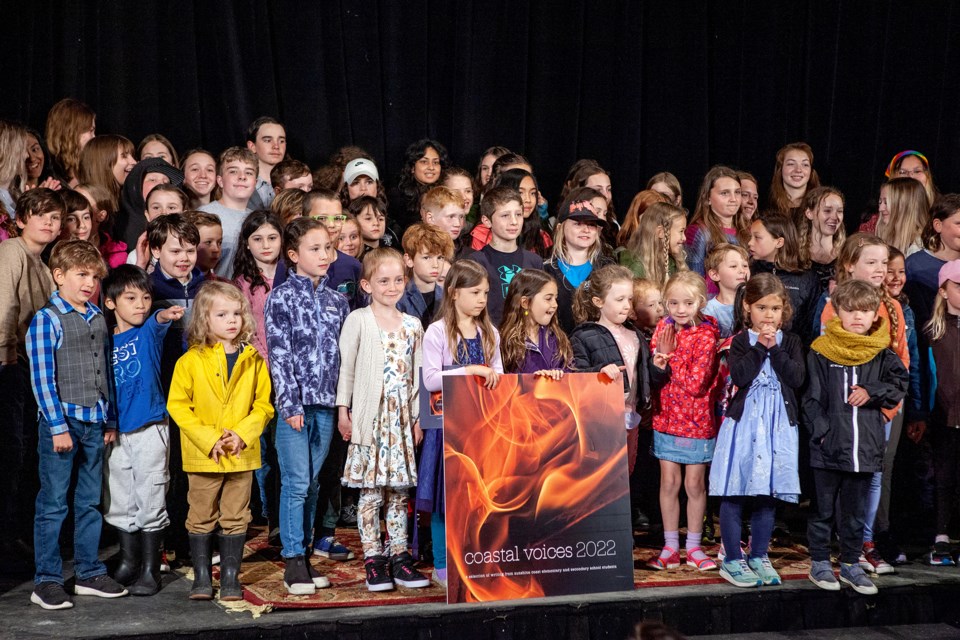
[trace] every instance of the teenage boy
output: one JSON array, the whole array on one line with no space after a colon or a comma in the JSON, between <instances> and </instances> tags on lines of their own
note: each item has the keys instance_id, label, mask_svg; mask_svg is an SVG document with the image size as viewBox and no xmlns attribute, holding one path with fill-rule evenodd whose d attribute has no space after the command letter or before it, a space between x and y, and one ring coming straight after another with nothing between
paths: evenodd
<instances>
[{"instance_id":1,"label":"teenage boy","mask_svg":"<svg viewBox=\"0 0 960 640\"><path fill-rule=\"evenodd\" d=\"M481 223L490 228L491 236L489 245L467 256L485 267L488 273L490 288L487 311L494 326L499 326L503 312L503 307L509 285L513 278L525 268L543 269L542 259L532 252L519 248L517 240L522 230L523 221L522 202L519 191L506 187L497 187L486 193L480 204Z\"/></svg>"},{"instance_id":2,"label":"teenage boy","mask_svg":"<svg viewBox=\"0 0 960 640\"><path fill-rule=\"evenodd\" d=\"M200 207L200 211L217 215L221 222L223 238L220 263L216 271L217 275L228 279L232 277L232 265L243 221L251 209L249 204L257 178L257 159L251 151L237 147L230 147L220 155L217 171L217 184L223 189L220 199Z\"/></svg>"},{"instance_id":3,"label":"teenage boy","mask_svg":"<svg viewBox=\"0 0 960 640\"><path fill-rule=\"evenodd\" d=\"M218 216L200 211L189 211L184 213L184 218L198 228L199 236L199 243L197 247L197 258L196 265L204 275L204 279L225 280L216 275L216 269L221 260L223 239L223 231L221 222Z\"/></svg>"},{"instance_id":4,"label":"teenage boy","mask_svg":"<svg viewBox=\"0 0 960 640\"><path fill-rule=\"evenodd\" d=\"M308 166L302 162L292 159L286 159L274 166L270 172L270 181L275 193L278 194L285 189L299 189L305 192L310 192L313 188L313 178Z\"/></svg>"},{"instance_id":5,"label":"teenage boy","mask_svg":"<svg viewBox=\"0 0 960 640\"><path fill-rule=\"evenodd\" d=\"M704 313L718 319L722 339L732 336L734 323L734 305L737 287L748 280L750 276L749 255L743 247L729 243L720 243L712 248L706 258L704 265L708 278L715 283L718 289L718 294L707 302Z\"/></svg>"},{"instance_id":6,"label":"teenage boy","mask_svg":"<svg viewBox=\"0 0 960 640\"><path fill-rule=\"evenodd\" d=\"M402 243L404 253L403 258L407 268L408 282L403 295L397 305L398 310L420 319L422 326L426 327L433 321L436 309L440 307L444 290L436 283L444 262L452 260L454 250L452 241L448 233L434 225L426 223L417 223L408 228L403 236Z\"/></svg>"},{"instance_id":7,"label":"teenage boy","mask_svg":"<svg viewBox=\"0 0 960 640\"><path fill-rule=\"evenodd\" d=\"M467 254L471 253L469 240L464 241L461 236L466 216L463 199L459 194L444 186L432 187L425 193L421 202L421 218L423 222L438 226L449 234L454 244L454 253L457 258L463 257Z\"/></svg>"},{"instance_id":8,"label":"teenage boy","mask_svg":"<svg viewBox=\"0 0 960 640\"><path fill-rule=\"evenodd\" d=\"M119 434L116 441L106 452L104 509L106 522L116 528L119 535L121 562L113 578L137 597L156 594L160 586L160 557L164 530L170 524L164 500L168 483L169 431L165 397L160 381L160 361L163 341L171 322L183 317L184 308L176 305L151 314L152 298L149 276L143 269L132 265L121 265L113 270L103 282L104 305L113 313L112 360Z\"/></svg>"},{"instance_id":9,"label":"teenage boy","mask_svg":"<svg viewBox=\"0 0 960 640\"><path fill-rule=\"evenodd\" d=\"M271 170L285 158L287 145L285 129L282 124L272 117L265 116L257 119L248 128L246 145L248 150L255 155L258 162L258 174L255 186L255 190L250 200L250 210L269 209L275 195L275 191L271 184Z\"/></svg>"},{"instance_id":10,"label":"teenage boy","mask_svg":"<svg viewBox=\"0 0 960 640\"><path fill-rule=\"evenodd\" d=\"M359 288L361 265L359 260L337 250L332 251L326 278L326 286L338 292L345 297L352 311L362 305L363 296ZM339 238L343 223L346 219L339 197L332 191L324 189L315 189L306 194L303 203L303 215L322 222L330 237L335 240Z\"/></svg>"},{"instance_id":11,"label":"teenage boy","mask_svg":"<svg viewBox=\"0 0 960 640\"><path fill-rule=\"evenodd\" d=\"M16 203L15 216L20 235L0 243L0 390L0 419L3 423L0 451L0 530L5 532L5 540L0 544L5 556L28 555L22 552L29 548L35 487L25 486L23 469L35 467L37 446L36 409L30 389L29 365L26 348L26 334L33 317L47 302L56 288L50 271L40 258L44 249L59 236L65 206L60 193L46 188L35 188L24 193Z\"/></svg>"},{"instance_id":12,"label":"teenage boy","mask_svg":"<svg viewBox=\"0 0 960 640\"><path fill-rule=\"evenodd\" d=\"M110 345L106 322L100 310L89 302L107 269L96 247L83 240L69 240L57 244L50 261L52 275L59 289L33 318L26 339L30 362L31 383L40 413L38 454L40 484L34 521L35 588L29 599L45 609L72 608L72 601L65 591L59 542L61 529L68 512L67 501L73 492L75 594L112 598L127 595L127 590L107 575L106 567L97 557L103 518L98 509L103 478L102 467L104 447L114 442L117 435L112 375L109 369Z\"/></svg>"}]
</instances>

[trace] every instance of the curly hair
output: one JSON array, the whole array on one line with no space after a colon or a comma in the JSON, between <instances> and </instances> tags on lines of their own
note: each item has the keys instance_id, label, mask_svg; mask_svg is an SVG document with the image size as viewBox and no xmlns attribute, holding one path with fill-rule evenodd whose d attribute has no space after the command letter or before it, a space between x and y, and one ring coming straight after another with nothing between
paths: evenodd
<instances>
[{"instance_id":1,"label":"curly hair","mask_svg":"<svg viewBox=\"0 0 960 640\"><path fill-rule=\"evenodd\" d=\"M193 308L191 316L186 329L187 339L189 347L200 346L212 346L218 341L217 337L211 335L209 323L209 316L214 303L218 298L237 303L241 306L242 321L241 328L232 344L239 345L249 342L255 331L255 323L249 302L240 290L234 284L222 281L208 280L202 284L192 304Z\"/></svg>"},{"instance_id":2,"label":"curly hair","mask_svg":"<svg viewBox=\"0 0 960 640\"><path fill-rule=\"evenodd\" d=\"M594 297L602 300L606 297L613 285L618 282L627 282L631 287L632 292L634 275L628 268L618 265L608 265L598 269L594 269L584 283L576 290L573 303L573 310L574 318L577 324L585 322L596 322L600 317L600 308L593 302Z\"/></svg>"},{"instance_id":3,"label":"curly hair","mask_svg":"<svg viewBox=\"0 0 960 640\"><path fill-rule=\"evenodd\" d=\"M283 232L283 226L275 214L266 210L256 210L247 215L242 224L239 236L237 250L233 264L234 280L238 282L241 278L249 282L251 294L260 286L267 293L270 288L252 253L248 247L249 238L262 226L269 225L275 229L282 242Z\"/></svg>"},{"instance_id":4,"label":"curly hair","mask_svg":"<svg viewBox=\"0 0 960 640\"><path fill-rule=\"evenodd\" d=\"M511 280L504 306L504 315L499 328L501 339L501 353L505 372L514 372L519 370L525 358L527 334L535 322L523 305L524 298L529 304L550 282L556 286L556 281L550 274L538 269L524 269ZM555 312L546 328L556 338L559 354L562 360L562 368L567 369L571 368L573 360L572 348L569 339L559 325L558 316Z\"/></svg>"}]
</instances>

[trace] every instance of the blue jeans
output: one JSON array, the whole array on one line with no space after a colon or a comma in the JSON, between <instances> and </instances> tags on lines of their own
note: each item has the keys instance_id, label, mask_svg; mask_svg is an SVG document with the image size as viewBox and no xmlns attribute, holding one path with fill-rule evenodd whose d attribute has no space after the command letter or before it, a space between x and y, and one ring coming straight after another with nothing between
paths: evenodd
<instances>
[{"instance_id":1,"label":"blue jeans","mask_svg":"<svg viewBox=\"0 0 960 640\"><path fill-rule=\"evenodd\" d=\"M863 542L874 542L874 526L881 499L883 471L872 473L866 505ZM889 444L892 422L886 422L884 426L885 432L885 442Z\"/></svg>"},{"instance_id":2,"label":"blue jeans","mask_svg":"<svg viewBox=\"0 0 960 640\"><path fill-rule=\"evenodd\" d=\"M283 557L288 558L303 555L312 545L314 519L318 497L319 484L318 477L328 452L333 435L336 410L316 405L306 405L304 409L304 420L302 428L298 433L283 420L278 420L276 432L276 446L281 477L280 506L280 533Z\"/></svg>"},{"instance_id":3,"label":"blue jeans","mask_svg":"<svg viewBox=\"0 0 960 640\"><path fill-rule=\"evenodd\" d=\"M77 474L73 504L75 520L74 541L75 574L78 579L86 580L106 573L106 566L97 558L102 524L102 517L98 509L101 499L104 424L67 418L73 448L69 452L57 453L53 450L52 436L47 421L40 418L38 443L40 488L36 501L36 515L34 521L35 583L48 581L64 584L59 542L62 525L68 513L67 497L74 468Z\"/></svg>"}]
</instances>

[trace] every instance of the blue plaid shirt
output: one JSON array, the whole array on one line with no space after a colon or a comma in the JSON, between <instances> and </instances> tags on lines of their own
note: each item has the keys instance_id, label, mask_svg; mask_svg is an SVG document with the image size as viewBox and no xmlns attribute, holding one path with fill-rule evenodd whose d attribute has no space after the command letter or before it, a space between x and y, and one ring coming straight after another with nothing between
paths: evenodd
<instances>
[{"instance_id":1,"label":"blue plaid shirt","mask_svg":"<svg viewBox=\"0 0 960 640\"><path fill-rule=\"evenodd\" d=\"M32 386L38 405L40 415L47 421L52 435L68 433L67 417L88 422L107 422L107 429L116 429L116 421L113 404L106 398L101 397L93 408L61 402L57 386L55 352L60 348L63 332L59 317L49 309L40 309L32 321L26 336L26 346L30 364ZM79 312L61 298L59 292L54 292L49 301L62 313ZM88 303L82 318L89 324L94 317L101 312L95 305ZM104 346L105 359L111 354L108 334ZM109 388L111 396L113 391L112 383Z\"/></svg>"}]
</instances>

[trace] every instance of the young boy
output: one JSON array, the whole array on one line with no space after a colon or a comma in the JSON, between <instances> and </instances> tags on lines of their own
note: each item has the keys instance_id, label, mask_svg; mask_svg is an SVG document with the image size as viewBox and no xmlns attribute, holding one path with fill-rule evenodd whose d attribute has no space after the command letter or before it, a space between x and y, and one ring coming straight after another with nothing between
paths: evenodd
<instances>
[{"instance_id":1,"label":"young boy","mask_svg":"<svg viewBox=\"0 0 960 640\"><path fill-rule=\"evenodd\" d=\"M112 361L119 433L116 441L106 452L104 509L106 522L117 529L120 543L121 562L113 578L128 588L133 595L150 596L159 590L160 557L163 533L170 522L164 501L168 483L169 431L165 398L160 381L160 361L163 341L171 322L183 317L184 307L174 306L151 313L152 299L149 276L143 269L132 265L122 265L112 271L103 282L105 307L114 313Z\"/></svg>"},{"instance_id":2,"label":"young boy","mask_svg":"<svg viewBox=\"0 0 960 640\"><path fill-rule=\"evenodd\" d=\"M199 211L189 211L184 214L184 218L190 223L197 227L199 234L199 243L197 247L197 258L196 265L204 275L204 279L225 280L216 275L216 269L220 261L222 251L223 233L221 221L216 215Z\"/></svg>"},{"instance_id":3,"label":"young boy","mask_svg":"<svg viewBox=\"0 0 960 640\"><path fill-rule=\"evenodd\" d=\"M816 494L816 513L811 516L808 525L808 537L811 560L810 580L823 589L840 590L830 562L831 531L836 521L841 545L840 580L861 594L874 594L878 591L858 563L862 548L867 498L874 472L880 471L885 447L885 417L880 410L896 407L906 394L909 376L898 355L890 349L889 329L885 317L877 320L881 298L878 289L865 281L849 280L834 289L831 299L838 316L830 320L823 335L813 342L807 360L809 383L803 403L805 422L810 430L810 458Z\"/></svg>"},{"instance_id":4,"label":"young boy","mask_svg":"<svg viewBox=\"0 0 960 640\"><path fill-rule=\"evenodd\" d=\"M182 213L190 203L186 194L180 189L169 184L162 184L155 187L146 198L144 215L147 225L158 216L173 213ZM149 275L153 271L155 264L150 253L147 238L146 227L139 237L135 247L127 255L126 264L135 265L145 269Z\"/></svg>"},{"instance_id":5,"label":"young boy","mask_svg":"<svg viewBox=\"0 0 960 640\"><path fill-rule=\"evenodd\" d=\"M750 278L749 255L743 247L729 243L720 243L711 249L706 258L704 266L709 279L716 283L719 293L706 304L704 314L715 317L719 323L721 338L724 339L732 335L734 322L734 304L737 287Z\"/></svg>"},{"instance_id":6,"label":"young boy","mask_svg":"<svg viewBox=\"0 0 960 640\"><path fill-rule=\"evenodd\" d=\"M326 277L326 286L340 293L347 301L351 310L358 308L362 297L359 287L361 264L357 259L334 249L331 255ZM303 215L322 222L332 240L336 240L346 219L339 197L333 192L325 189L315 189L306 194L303 203Z\"/></svg>"},{"instance_id":7,"label":"young boy","mask_svg":"<svg viewBox=\"0 0 960 640\"><path fill-rule=\"evenodd\" d=\"M436 283L443 263L453 259L453 243L448 233L434 225L426 223L417 223L408 228L403 236L402 243L404 254L403 258L408 271L408 282L403 295L397 305L398 310L420 319L422 326L429 326L442 300L443 288Z\"/></svg>"},{"instance_id":8,"label":"young boy","mask_svg":"<svg viewBox=\"0 0 960 640\"><path fill-rule=\"evenodd\" d=\"M491 239L488 245L468 256L485 267L489 276L490 292L488 298L488 313L494 326L498 326L502 318L503 308L509 285L515 275L526 268L543 269L542 258L532 252L519 248L517 240L522 230L523 218L521 196L517 190L506 187L496 187L487 193L481 202L481 223L491 229Z\"/></svg>"},{"instance_id":9,"label":"young boy","mask_svg":"<svg viewBox=\"0 0 960 640\"><path fill-rule=\"evenodd\" d=\"M463 198L451 189L441 186L432 188L424 194L421 203L421 221L438 226L449 234L454 244L454 251L457 258L464 257L464 253L470 253L469 243L462 240L461 235L465 222L466 215Z\"/></svg>"},{"instance_id":10,"label":"young boy","mask_svg":"<svg viewBox=\"0 0 960 640\"><path fill-rule=\"evenodd\" d=\"M26 339L29 356L32 388L40 410L39 440L38 444L40 488L37 498L34 523L35 585L30 601L46 609L70 608L73 603L64 589L59 537L67 512L67 500L73 488L74 528L75 594L112 598L127 595L127 590L107 575L105 566L97 557L103 518L98 509L101 497L103 448L115 441L117 433L113 383L109 368L110 346L106 322L100 310L89 301L106 269L98 249L84 240L69 240L57 244L50 261L52 275L59 289L33 318Z\"/></svg>"},{"instance_id":11,"label":"young boy","mask_svg":"<svg viewBox=\"0 0 960 640\"><path fill-rule=\"evenodd\" d=\"M237 147L230 147L222 153L218 162L217 183L223 191L220 199L200 207L200 211L217 215L221 222L223 239L220 262L216 272L220 277L232 278L232 265L243 221L251 209L249 204L257 178L257 158L251 151Z\"/></svg>"},{"instance_id":12,"label":"young boy","mask_svg":"<svg viewBox=\"0 0 960 640\"><path fill-rule=\"evenodd\" d=\"M276 195L285 189L299 189L307 193L313 189L313 178L308 166L302 162L292 159L287 159L282 161L272 168L270 172L270 181Z\"/></svg>"},{"instance_id":13,"label":"young boy","mask_svg":"<svg viewBox=\"0 0 960 640\"><path fill-rule=\"evenodd\" d=\"M246 148L256 157L258 165L258 174L255 186L255 190L250 199L250 210L268 209L275 195L274 189L271 185L271 170L285 158L287 144L284 126L272 117L265 116L257 119L248 127Z\"/></svg>"},{"instance_id":14,"label":"young boy","mask_svg":"<svg viewBox=\"0 0 960 640\"><path fill-rule=\"evenodd\" d=\"M63 199L58 192L45 188L35 188L25 193L18 199L15 210L16 222L21 234L0 243L0 389L0 418L3 422L3 444L0 449L0 528L9 540L9 546L4 545L4 555L17 555L18 550L29 548L33 517L33 496L36 488L23 480L32 476L22 471L35 465L37 448L36 409L30 389L29 365L26 348L26 334L34 315L46 304L56 287L49 269L40 259L44 249L59 236L64 208Z\"/></svg>"}]
</instances>

